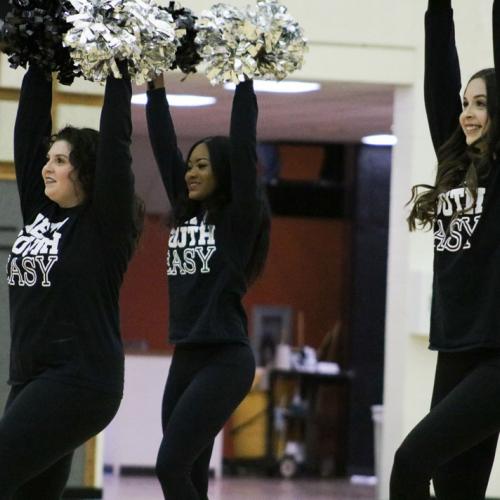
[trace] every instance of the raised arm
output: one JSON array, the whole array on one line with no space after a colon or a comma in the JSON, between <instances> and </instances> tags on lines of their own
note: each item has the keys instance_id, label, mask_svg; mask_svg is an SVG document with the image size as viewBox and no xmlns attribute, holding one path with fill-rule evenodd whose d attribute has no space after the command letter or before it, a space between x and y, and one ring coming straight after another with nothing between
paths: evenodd
<instances>
[{"instance_id":1,"label":"raised arm","mask_svg":"<svg viewBox=\"0 0 500 500\"><path fill-rule=\"evenodd\" d=\"M185 175L185 164L177 145L177 141L174 127L170 113L162 76L150 84L147 96L146 112L149 136L153 151L160 173L161 177L171 204L174 205L179 195L185 189L184 173Z\"/></svg>"},{"instance_id":2,"label":"raised arm","mask_svg":"<svg viewBox=\"0 0 500 500\"><path fill-rule=\"evenodd\" d=\"M237 84L233 101L230 130L231 154L232 209L240 209L247 211L255 205L257 193L256 187L257 177L256 131L258 111L257 102L253 87L253 81L250 80Z\"/></svg>"},{"instance_id":3,"label":"raised arm","mask_svg":"<svg viewBox=\"0 0 500 500\"><path fill-rule=\"evenodd\" d=\"M51 133L51 125L52 83L36 66L31 65L24 77L22 85L14 132L14 157L18 189L20 198L21 208L24 224L28 223L33 214L34 210L47 200L44 194L44 185L41 174L41 170L46 161L47 148Z\"/></svg>"},{"instance_id":4,"label":"raised arm","mask_svg":"<svg viewBox=\"0 0 500 500\"><path fill-rule=\"evenodd\" d=\"M429 126L434 148L436 152L449 138L458 125L458 120L462 109L460 94L461 83L459 62L455 42L453 15L451 0L429 0L427 12L425 18L425 71L424 84L425 104Z\"/></svg>"},{"instance_id":5,"label":"raised arm","mask_svg":"<svg viewBox=\"0 0 500 500\"><path fill-rule=\"evenodd\" d=\"M134 202L134 180L131 168L132 161L130 151L132 129L130 99L131 101L131 83L128 77L117 79L111 76L107 79L103 106L100 121L100 135L94 186L94 196L92 202L99 215L100 220L109 228L111 234L116 231L127 230L133 220ZM122 65L122 73L126 72L126 66Z\"/></svg>"}]
</instances>

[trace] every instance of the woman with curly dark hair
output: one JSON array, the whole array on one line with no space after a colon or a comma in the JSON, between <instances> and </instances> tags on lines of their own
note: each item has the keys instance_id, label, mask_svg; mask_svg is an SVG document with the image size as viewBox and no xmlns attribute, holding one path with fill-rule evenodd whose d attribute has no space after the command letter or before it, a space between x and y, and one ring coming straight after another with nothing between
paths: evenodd
<instances>
[{"instance_id":1,"label":"woman with curly dark hair","mask_svg":"<svg viewBox=\"0 0 500 500\"><path fill-rule=\"evenodd\" d=\"M175 348L163 399L162 414L163 438L159 451L156 470L166 499L196 500L207 498L209 463L215 436L250 389L254 377L255 363L248 339L246 316L240 300L263 268L269 244L270 216L264 193L258 182L256 168L256 135L257 105L252 81L241 82L236 88L232 112L230 137L210 137L195 143L189 151L186 164L177 148L176 137L165 94L163 78L149 84L147 115L150 138L163 182L172 205L172 220L167 261L167 272L169 280L169 337Z\"/></svg>"},{"instance_id":2,"label":"woman with curly dark hair","mask_svg":"<svg viewBox=\"0 0 500 500\"><path fill-rule=\"evenodd\" d=\"M425 104L432 138L439 162L435 185L418 185L413 188L412 207L408 220L411 231L420 226L434 228L434 272L430 338L430 348L439 352L430 412L409 434L396 452L391 479L390 500L423 500L429 498L429 484L432 479L437 498L445 500L484 500L495 453L500 427L500 147L498 131L498 101L500 89L495 69L485 69L473 75L466 86L461 105L460 98L460 72L454 38L453 13L450 0L429 0L426 22ZM495 68L500 68L500 0L493 2L493 39Z\"/></svg>"},{"instance_id":3,"label":"woman with curly dark hair","mask_svg":"<svg viewBox=\"0 0 500 500\"><path fill-rule=\"evenodd\" d=\"M13 245L7 264L7 277L10 295L11 343L9 382L11 387L4 414L0 420L0 499L34 499L55 500L60 498L68 478L73 452L77 447L102 430L115 415L121 399L123 384L123 350L120 336L118 298L124 274L140 233L142 207L135 196L130 153L131 128L130 108L131 88L130 79L108 77L99 131L66 127L51 137L52 82L33 64L24 77L15 127L14 146L16 174L24 226Z\"/></svg>"}]
</instances>

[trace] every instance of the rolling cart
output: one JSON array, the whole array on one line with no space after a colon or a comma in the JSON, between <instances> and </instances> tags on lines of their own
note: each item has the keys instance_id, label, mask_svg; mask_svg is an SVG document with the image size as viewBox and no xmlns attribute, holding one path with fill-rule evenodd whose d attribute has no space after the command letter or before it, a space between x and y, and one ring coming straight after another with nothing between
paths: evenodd
<instances>
[{"instance_id":1,"label":"rolling cart","mask_svg":"<svg viewBox=\"0 0 500 500\"><path fill-rule=\"evenodd\" d=\"M277 471L282 477L291 478L300 473L311 474L343 476L346 472L347 460L347 424L349 383L352 377L351 372L340 372L336 374L326 374L307 371L272 369L269 374L268 404L267 413L266 460L268 467ZM278 395L278 387L284 380L293 385L293 397Z\"/></svg>"}]
</instances>

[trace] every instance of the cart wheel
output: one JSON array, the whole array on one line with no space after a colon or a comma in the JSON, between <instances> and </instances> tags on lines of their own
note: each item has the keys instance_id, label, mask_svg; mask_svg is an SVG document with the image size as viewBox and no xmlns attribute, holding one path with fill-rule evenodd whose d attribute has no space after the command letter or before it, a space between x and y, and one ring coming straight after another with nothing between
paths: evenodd
<instances>
[{"instance_id":1,"label":"cart wheel","mask_svg":"<svg viewBox=\"0 0 500 500\"><path fill-rule=\"evenodd\" d=\"M287 455L289 456L284 456L281 460L279 464L279 469L281 476L288 479L293 477L297 475L298 469L298 464L294 457Z\"/></svg>"}]
</instances>

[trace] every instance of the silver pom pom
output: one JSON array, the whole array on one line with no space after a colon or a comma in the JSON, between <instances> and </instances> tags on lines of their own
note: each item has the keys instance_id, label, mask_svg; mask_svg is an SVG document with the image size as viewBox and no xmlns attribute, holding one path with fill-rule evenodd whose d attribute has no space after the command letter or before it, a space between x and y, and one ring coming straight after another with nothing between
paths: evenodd
<instances>
[{"instance_id":1,"label":"silver pom pom","mask_svg":"<svg viewBox=\"0 0 500 500\"><path fill-rule=\"evenodd\" d=\"M287 11L287 8L276 0L259 0L257 4L257 10L249 9L249 16L260 29L264 40L263 48L258 55L258 77L265 79L272 79L281 80L296 70L301 68L304 60L304 54L307 49L307 42L304 37L303 30Z\"/></svg>"},{"instance_id":2,"label":"silver pom pom","mask_svg":"<svg viewBox=\"0 0 500 500\"><path fill-rule=\"evenodd\" d=\"M197 35L196 42L202 48L200 52L205 66L205 72L212 84L220 84L226 82L238 83L246 78L259 78L281 80L292 72L301 67L306 49L306 41L299 25L287 12L287 8L274 0L262 0L257 2L257 7L240 9L222 3L214 5L211 9L202 12L196 24Z\"/></svg>"},{"instance_id":3,"label":"silver pom pom","mask_svg":"<svg viewBox=\"0 0 500 500\"><path fill-rule=\"evenodd\" d=\"M111 73L117 78L121 77L116 60L128 60L129 75L139 84L152 79L168 69L174 61L178 42L175 31L175 24L170 14L156 6L152 0L69 0L79 13L66 18L73 26L65 36L64 43L72 49L72 56L75 62L81 69L86 79L99 82L104 81Z\"/></svg>"}]
</instances>

